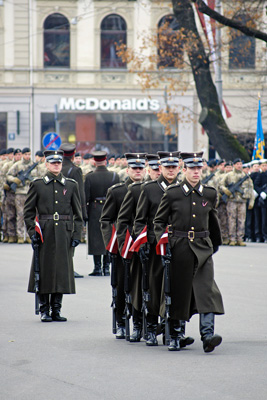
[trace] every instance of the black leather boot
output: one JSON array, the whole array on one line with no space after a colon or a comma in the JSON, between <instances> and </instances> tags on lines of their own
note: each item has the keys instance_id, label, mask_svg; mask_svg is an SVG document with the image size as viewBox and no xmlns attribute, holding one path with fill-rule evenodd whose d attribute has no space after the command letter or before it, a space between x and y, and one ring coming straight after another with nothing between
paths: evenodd
<instances>
[{"instance_id":1,"label":"black leather boot","mask_svg":"<svg viewBox=\"0 0 267 400\"><path fill-rule=\"evenodd\" d=\"M116 338L117 339L125 339L126 330L125 332L125 326L119 325L117 325Z\"/></svg>"},{"instance_id":2,"label":"black leather boot","mask_svg":"<svg viewBox=\"0 0 267 400\"><path fill-rule=\"evenodd\" d=\"M180 343L180 348L183 348L194 343L194 338L190 337L185 337L185 333L186 321L182 320L180 320L180 325L178 329L178 336Z\"/></svg>"},{"instance_id":3,"label":"black leather boot","mask_svg":"<svg viewBox=\"0 0 267 400\"><path fill-rule=\"evenodd\" d=\"M52 320L51 316L49 314L49 294L40 294L39 298L40 308L41 315L40 318L42 322L51 322Z\"/></svg>"},{"instance_id":4,"label":"black leather boot","mask_svg":"<svg viewBox=\"0 0 267 400\"><path fill-rule=\"evenodd\" d=\"M130 342L140 342L140 341L142 337L142 313L134 309L133 310L133 332L131 336L130 337Z\"/></svg>"},{"instance_id":5,"label":"black leather boot","mask_svg":"<svg viewBox=\"0 0 267 400\"><path fill-rule=\"evenodd\" d=\"M220 335L214 334L214 313L206 313L204 314L200 314L199 317L200 329L201 339L203 342L203 346L204 352L208 353L213 351L215 347L219 346L220 345L222 341L222 337Z\"/></svg>"},{"instance_id":6,"label":"black leather boot","mask_svg":"<svg viewBox=\"0 0 267 400\"><path fill-rule=\"evenodd\" d=\"M110 267L109 256L105 255L103 257L103 275L106 276L110 276Z\"/></svg>"},{"instance_id":7,"label":"black leather boot","mask_svg":"<svg viewBox=\"0 0 267 400\"><path fill-rule=\"evenodd\" d=\"M157 336L158 318L157 316L153 315L150 313L148 313L147 318L147 336L146 345L149 346L158 346Z\"/></svg>"},{"instance_id":8,"label":"black leather boot","mask_svg":"<svg viewBox=\"0 0 267 400\"><path fill-rule=\"evenodd\" d=\"M101 256L93 256L94 260L94 269L92 273L88 274L88 276L102 276L101 263Z\"/></svg>"},{"instance_id":9,"label":"black leather boot","mask_svg":"<svg viewBox=\"0 0 267 400\"><path fill-rule=\"evenodd\" d=\"M169 351L179 351L180 349L180 344L178 335L178 331L179 325L180 327L179 321L174 320L170 320L170 333L171 339L168 348Z\"/></svg>"},{"instance_id":10,"label":"black leather boot","mask_svg":"<svg viewBox=\"0 0 267 400\"><path fill-rule=\"evenodd\" d=\"M60 310L61 310L63 294L57 293L53 293L55 294L51 294L51 307L52 311L51 316L53 321L63 322L68 320L67 319L67 318L61 316L60 314Z\"/></svg>"}]
</instances>

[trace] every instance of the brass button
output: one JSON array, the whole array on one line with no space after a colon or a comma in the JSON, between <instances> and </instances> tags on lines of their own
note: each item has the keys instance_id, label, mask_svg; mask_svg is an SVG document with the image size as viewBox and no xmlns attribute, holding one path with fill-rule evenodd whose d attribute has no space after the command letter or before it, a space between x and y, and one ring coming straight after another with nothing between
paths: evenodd
<instances>
[{"instance_id":1,"label":"brass button","mask_svg":"<svg viewBox=\"0 0 267 400\"><path fill-rule=\"evenodd\" d=\"M57 189L56 191L55 189L55 193L58 193Z\"/></svg>"},{"instance_id":2,"label":"brass button","mask_svg":"<svg viewBox=\"0 0 267 400\"><path fill-rule=\"evenodd\" d=\"M195 216L197 215L193 214L193 218L197 217Z\"/></svg>"},{"instance_id":3,"label":"brass button","mask_svg":"<svg viewBox=\"0 0 267 400\"><path fill-rule=\"evenodd\" d=\"M191 204L196 205L196 203L194 202Z\"/></svg>"},{"instance_id":4,"label":"brass button","mask_svg":"<svg viewBox=\"0 0 267 400\"><path fill-rule=\"evenodd\" d=\"M191 230L194 230L196 228L192 227L191 226Z\"/></svg>"},{"instance_id":5,"label":"brass button","mask_svg":"<svg viewBox=\"0 0 267 400\"><path fill-rule=\"evenodd\" d=\"M56 182L56 180L53 181Z\"/></svg>"},{"instance_id":6,"label":"brass button","mask_svg":"<svg viewBox=\"0 0 267 400\"><path fill-rule=\"evenodd\" d=\"M58 224L56 221L55 225L57 226Z\"/></svg>"},{"instance_id":7,"label":"brass button","mask_svg":"<svg viewBox=\"0 0 267 400\"><path fill-rule=\"evenodd\" d=\"M193 193L195 193L194 189L192 192Z\"/></svg>"},{"instance_id":8,"label":"brass button","mask_svg":"<svg viewBox=\"0 0 267 400\"><path fill-rule=\"evenodd\" d=\"M55 201L56 205L58 202L59 201Z\"/></svg>"}]
</instances>

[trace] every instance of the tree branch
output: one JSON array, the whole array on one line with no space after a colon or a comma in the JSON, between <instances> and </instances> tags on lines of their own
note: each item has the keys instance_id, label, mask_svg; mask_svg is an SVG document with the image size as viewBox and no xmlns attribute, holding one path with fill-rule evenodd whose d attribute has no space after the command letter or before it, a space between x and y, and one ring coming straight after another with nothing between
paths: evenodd
<instances>
[{"instance_id":1,"label":"tree branch","mask_svg":"<svg viewBox=\"0 0 267 400\"><path fill-rule=\"evenodd\" d=\"M246 26L240 22L236 20L232 20L228 18L223 16L214 10L207 6L205 2L202 0L190 0L193 2L191 3L196 3L200 12L209 16L221 24L232 28L238 30L243 33L247 36L254 37L263 41L267 42L267 34L261 31L256 29L250 28Z\"/></svg>"}]
</instances>

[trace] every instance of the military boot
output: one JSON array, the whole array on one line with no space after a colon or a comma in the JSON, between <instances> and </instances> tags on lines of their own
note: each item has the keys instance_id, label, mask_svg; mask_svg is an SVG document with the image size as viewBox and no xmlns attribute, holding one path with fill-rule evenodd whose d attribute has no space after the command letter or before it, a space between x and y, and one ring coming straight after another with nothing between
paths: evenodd
<instances>
[{"instance_id":1,"label":"military boot","mask_svg":"<svg viewBox=\"0 0 267 400\"><path fill-rule=\"evenodd\" d=\"M125 326L126 325L118 323L117 326L116 335L116 339L125 339L125 333L126 335Z\"/></svg>"},{"instance_id":2,"label":"military boot","mask_svg":"<svg viewBox=\"0 0 267 400\"><path fill-rule=\"evenodd\" d=\"M109 256L105 255L103 257L103 275L106 276L110 276L110 267Z\"/></svg>"},{"instance_id":3,"label":"military boot","mask_svg":"<svg viewBox=\"0 0 267 400\"><path fill-rule=\"evenodd\" d=\"M8 243L9 239L9 237L5 235L3 239L3 243Z\"/></svg>"},{"instance_id":4,"label":"military boot","mask_svg":"<svg viewBox=\"0 0 267 400\"><path fill-rule=\"evenodd\" d=\"M174 320L170 320L170 333L171 339L168 348L169 351L179 351L180 349L180 341L178 335L178 331L179 325L180 327L179 321Z\"/></svg>"},{"instance_id":5,"label":"military boot","mask_svg":"<svg viewBox=\"0 0 267 400\"><path fill-rule=\"evenodd\" d=\"M140 341L142 337L142 313L134 309L133 310L133 332L131 336L130 337L130 342L140 342Z\"/></svg>"},{"instance_id":6,"label":"military boot","mask_svg":"<svg viewBox=\"0 0 267 400\"><path fill-rule=\"evenodd\" d=\"M19 244L24 244L24 238L20 237L18 237L17 242Z\"/></svg>"},{"instance_id":7,"label":"military boot","mask_svg":"<svg viewBox=\"0 0 267 400\"><path fill-rule=\"evenodd\" d=\"M222 337L220 335L214 334L214 313L206 313L204 314L200 314L199 317L200 329L201 339L203 342L203 346L204 352L208 353L213 351L215 347L219 346L220 345L222 341Z\"/></svg>"},{"instance_id":8,"label":"military boot","mask_svg":"<svg viewBox=\"0 0 267 400\"><path fill-rule=\"evenodd\" d=\"M180 341L180 347L183 348L194 343L194 338L190 337L185 337L185 332L186 322L183 320L179 320L180 324L179 328L176 328L178 333L178 337Z\"/></svg>"},{"instance_id":9,"label":"military boot","mask_svg":"<svg viewBox=\"0 0 267 400\"><path fill-rule=\"evenodd\" d=\"M16 236L10 236L8 239L8 243L16 243L17 241L17 240Z\"/></svg>"},{"instance_id":10,"label":"military boot","mask_svg":"<svg viewBox=\"0 0 267 400\"><path fill-rule=\"evenodd\" d=\"M49 294L40 294L39 298L40 308L41 317L40 318L42 322L51 322L52 320L51 316L49 314Z\"/></svg>"},{"instance_id":11,"label":"military boot","mask_svg":"<svg viewBox=\"0 0 267 400\"><path fill-rule=\"evenodd\" d=\"M101 256L93 256L94 260L94 269L92 273L88 274L88 276L102 276L101 263Z\"/></svg>"},{"instance_id":12,"label":"military boot","mask_svg":"<svg viewBox=\"0 0 267 400\"><path fill-rule=\"evenodd\" d=\"M237 241L236 245L239 246L245 247L246 245L244 241L240 240L241 241Z\"/></svg>"},{"instance_id":13,"label":"military boot","mask_svg":"<svg viewBox=\"0 0 267 400\"><path fill-rule=\"evenodd\" d=\"M156 335L157 328L157 324L148 323L147 326L147 336L146 345L149 346L158 346L158 343Z\"/></svg>"},{"instance_id":14,"label":"military boot","mask_svg":"<svg viewBox=\"0 0 267 400\"><path fill-rule=\"evenodd\" d=\"M68 318L63 317L60 315L60 311L62 306L62 302L63 294L58 293L54 293L52 294L51 295L51 307L52 311L51 316L53 321L63 322L68 320L66 319Z\"/></svg>"}]
</instances>

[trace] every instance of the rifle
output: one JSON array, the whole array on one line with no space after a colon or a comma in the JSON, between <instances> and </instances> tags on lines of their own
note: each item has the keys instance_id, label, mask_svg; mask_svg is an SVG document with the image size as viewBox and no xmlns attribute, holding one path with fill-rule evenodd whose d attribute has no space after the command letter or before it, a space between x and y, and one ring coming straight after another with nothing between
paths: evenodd
<instances>
[{"instance_id":1,"label":"rifle","mask_svg":"<svg viewBox=\"0 0 267 400\"><path fill-rule=\"evenodd\" d=\"M244 194L244 192L241 188L242 183L249 178L249 175L245 175L244 177L240 179L235 183L231 183L227 188L231 193L234 196L235 193L238 192L242 195ZM224 193L221 198L222 201L226 203L229 197L228 195Z\"/></svg>"},{"instance_id":2,"label":"rifle","mask_svg":"<svg viewBox=\"0 0 267 400\"><path fill-rule=\"evenodd\" d=\"M213 178L214 175L215 177L215 173L213 171L211 174L207 176L202 180L202 184L206 184L210 181L209 180Z\"/></svg>"},{"instance_id":3,"label":"rifle","mask_svg":"<svg viewBox=\"0 0 267 400\"><path fill-rule=\"evenodd\" d=\"M116 328L116 321L117 301L117 283L118 285L117 278L117 254L111 253L109 253L111 264L111 276L112 296L112 301L111 305L112 309L112 330L113 334L116 334L117 329Z\"/></svg>"},{"instance_id":4,"label":"rifle","mask_svg":"<svg viewBox=\"0 0 267 400\"><path fill-rule=\"evenodd\" d=\"M37 162L33 164L32 165L32 166L28 168L28 169L24 171L20 171L17 176L17 177L21 182L24 187L26 179L31 180L33 179L30 176L31 171L38 165L38 162ZM13 182L9 185L11 190L16 191L17 185L15 182Z\"/></svg>"},{"instance_id":5,"label":"rifle","mask_svg":"<svg viewBox=\"0 0 267 400\"><path fill-rule=\"evenodd\" d=\"M35 283L34 287L35 293L35 314L38 315L40 311L39 300L39 282L40 278L39 273L40 272L39 265L39 245L40 244L36 243L33 245L34 251L34 279ZM36 236L37 238L37 234L36 232Z\"/></svg>"},{"instance_id":6,"label":"rifle","mask_svg":"<svg viewBox=\"0 0 267 400\"><path fill-rule=\"evenodd\" d=\"M126 339L128 341L130 341L130 325L129 321L131 317L131 304L130 285L131 287L130 280L130 269L131 259L123 258L123 261L125 269L124 283L125 299L125 319Z\"/></svg>"},{"instance_id":7,"label":"rifle","mask_svg":"<svg viewBox=\"0 0 267 400\"><path fill-rule=\"evenodd\" d=\"M139 252L141 262L142 264L142 305L143 325L144 339L148 340L147 339L147 320L148 310L147 305L150 300L150 295L148 291L149 289L149 278L148 271L149 249L149 245L147 242L146 250L140 248L141 252L140 254Z\"/></svg>"},{"instance_id":8,"label":"rifle","mask_svg":"<svg viewBox=\"0 0 267 400\"><path fill-rule=\"evenodd\" d=\"M170 344L170 312L171 298L170 293L171 295L170 282L170 263L171 257L170 253L166 252L168 253L166 255L161 257L162 258L162 262L164 269L164 285L165 305L165 344L168 345Z\"/></svg>"}]
</instances>

